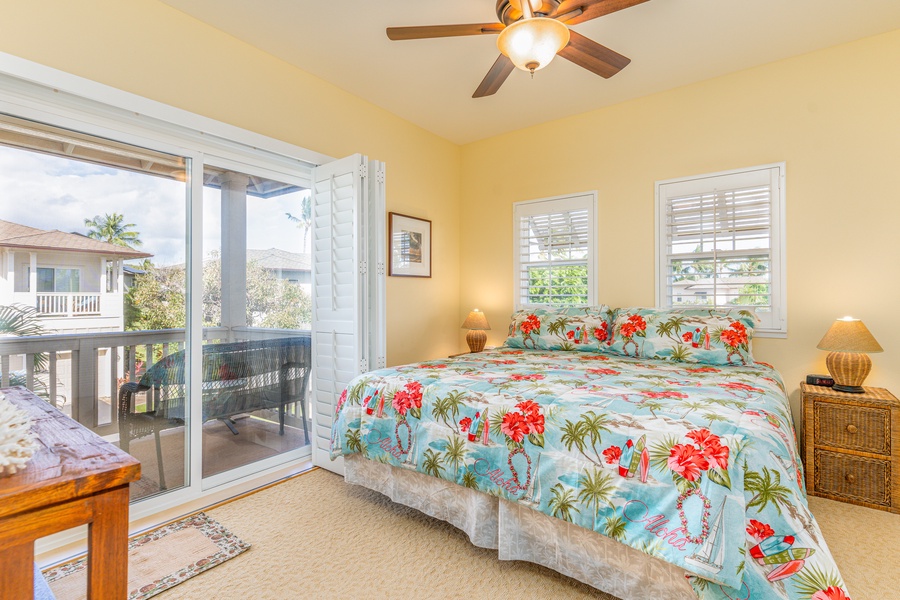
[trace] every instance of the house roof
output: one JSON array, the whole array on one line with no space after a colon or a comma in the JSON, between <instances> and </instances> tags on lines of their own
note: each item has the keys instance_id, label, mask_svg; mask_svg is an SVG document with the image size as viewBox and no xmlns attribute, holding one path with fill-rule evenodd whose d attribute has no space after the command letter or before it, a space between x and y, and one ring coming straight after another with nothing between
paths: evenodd
<instances>
[{"instance_id":1,"label":"house roof","mask_svg":"<svg viewBox=\"0 0 900 600\"><path fill-rule=\"evenodd\" d=\"M93 239L83 235L55 230L48 231L3 220L0 220L0 247L15 248L33 250L49 250L111 255L126 258L151 258L152 254L98 240Z\"/></svg>"},{"instance_id":2,"label":"house roof","mask_svg":"<svg viewBox=\"0 0 900 600\"><path fill-rule=\"evenodd\" d=\"M271 270L288 270L309 271L311 267L310 255L306 253L296 253L274 248L267 249L247 249L247 262L256 262L265 268Z\"/></svg>"}]
</instances>

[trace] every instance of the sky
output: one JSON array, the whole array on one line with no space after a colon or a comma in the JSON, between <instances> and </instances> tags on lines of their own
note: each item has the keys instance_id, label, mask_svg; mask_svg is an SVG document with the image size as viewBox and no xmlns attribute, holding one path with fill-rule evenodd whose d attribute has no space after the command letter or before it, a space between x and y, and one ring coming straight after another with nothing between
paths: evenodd
<instances>
[{"instance_id":1,"label":"sky","mask_svg":"<svg viewBox=\"0 0 900 600\"><path fill-rule=\"evenodd\" d=\"M0 145L0 219L42 229L87 234L84 219L115 212L125 215L125 223L133 223L143 244L139 249L153 254L152 262L159 266L185 263L186 185L181 182L18 149ZM277 248L294 252L309 252L309 240L303 249L303 232L284 213L300 214L301 192L268 199L248 197L248 249ZM203 255L220 248L220 213L218 209L219 189L204 188Z\"/></svg>"}]
</instances>

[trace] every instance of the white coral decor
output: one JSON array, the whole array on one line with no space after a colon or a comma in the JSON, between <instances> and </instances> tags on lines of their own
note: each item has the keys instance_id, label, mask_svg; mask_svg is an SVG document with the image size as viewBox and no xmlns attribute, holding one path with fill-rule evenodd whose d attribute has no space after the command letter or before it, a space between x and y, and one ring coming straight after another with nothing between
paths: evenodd
<instances>
[{"instance_id":1,"label":"white coral decor","mask_svg":"<svg viewBox=\"0 0 900 600\"><path fill-rule=\"evenodd\" d=\"M27 413L19 409L0 395L0 476L12 474L23 468L31 458L36 448L36 443L30 430L31 420Z\"/></svg>"}]
</instances>

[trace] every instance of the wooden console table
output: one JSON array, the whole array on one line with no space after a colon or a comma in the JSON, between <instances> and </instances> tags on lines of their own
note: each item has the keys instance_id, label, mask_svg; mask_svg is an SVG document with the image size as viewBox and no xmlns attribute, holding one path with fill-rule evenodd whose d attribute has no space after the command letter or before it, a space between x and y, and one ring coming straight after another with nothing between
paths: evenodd
<instances>
[{"instance_id":1,"label":"wooden console table","mask_svg":"<svg viewBox=\"0 0 900 600\"><path fill-rule=\"evenodd\" d=\"M29 413L33 420L33 430L40 446L25 469L0 479L0 600L20 600L33 598L34 540L83 524L88 524L88 556L87 597L91 600L124 600L127 596L127 566L129 483L140 477L140 462L66 416L25 388L9 388L0 391L10 402Z\"/></svg>"}]
</instances>

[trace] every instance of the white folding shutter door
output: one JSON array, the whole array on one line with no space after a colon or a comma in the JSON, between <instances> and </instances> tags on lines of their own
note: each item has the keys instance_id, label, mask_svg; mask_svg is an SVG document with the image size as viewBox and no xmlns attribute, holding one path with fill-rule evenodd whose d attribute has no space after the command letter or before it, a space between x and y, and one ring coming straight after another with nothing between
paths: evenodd
<instances>
[{"instance_id":1,"label":"white folding shutter door","mask_svg":"<svg viewBox=\"0 0 900 600\"><path fill-rule=\"evenodd\" d=\"M361 223L361 203L367 194L365 178L367 162L365 157L357 154L316 168L313 175L313 330L312 334L313 366L313 453L313 464L339 473L343 473L343 460L331 461L329 457L331 432L337 399L349 381L363 370L363 353L366 346L364 315L361 309L360 244L364 244L365 232Z\"/></svg>"},{"instance_id":2,"label":"white folding shutter door","mask_svg":"<svg viewBox=\"0 0 900 600\"><path fill-rule=\"evenodd\" d=\"M386 270L386 229L385 196L386 172L384 162L370 161L368 167L368 182L369 186L367 223L368 234L367 278L368 295L367 320L366 324L369 342L368 361L370 368L386 368L386 302L385 298Z\"/></svg>"}]
</instances>

